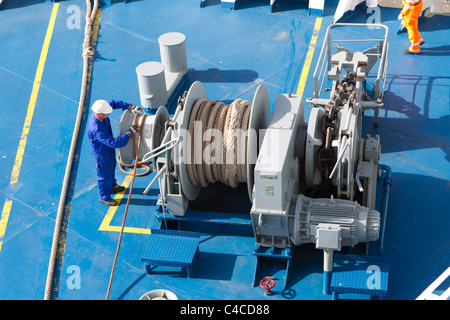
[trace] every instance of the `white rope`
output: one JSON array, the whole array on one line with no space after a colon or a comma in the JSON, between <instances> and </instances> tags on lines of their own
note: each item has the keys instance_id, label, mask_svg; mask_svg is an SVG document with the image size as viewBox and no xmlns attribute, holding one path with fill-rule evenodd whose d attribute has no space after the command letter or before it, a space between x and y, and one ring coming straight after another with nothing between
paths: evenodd
<instances>
[{"instance_id":1,"label":"white rope","mask_svg":"<svg viewBox=\"0 0 450 320\"><path fill-rule=\"evenodd\" d=\"M200 185L205 188L210 183L220 182L235 188L241 183L247 182L246 157L247 151L247 138L249 121L251 109L251 105L247 100L237 99L227 106L222 102L217 102L213 100L200 99L195 102L190 115L188 126L187 148L186 152L187 156L186 166L190 182L195 186Z\"/></svg>"}]
</instances>

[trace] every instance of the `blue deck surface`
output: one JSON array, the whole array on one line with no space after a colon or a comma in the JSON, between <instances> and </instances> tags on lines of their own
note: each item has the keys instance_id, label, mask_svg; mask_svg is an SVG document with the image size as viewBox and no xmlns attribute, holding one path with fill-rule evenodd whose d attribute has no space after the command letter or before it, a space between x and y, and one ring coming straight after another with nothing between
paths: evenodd
<instances>
[{"instance_id":1,"label":"blue deck surface","mask_svg":"<svg viewBox=\"0 0 450 320\"><path fill-rule=\"evenodd\" d=\"M80 95L82 71L81 49L84 35L85 0L69 0L60 2L17 183L11 184L11 176L53 3L28 0L16 5L7 0L0 13L0 207L12 200L9 218L2 213L0 241L0 299L43 299L57 209ZM238 97L251 101L258 84L263 83L267 86L272 108L279 93L296 92L316 20L316 16L308 16L307 3L283 1L272 14L268 1L242 0L237 10L222 10L219 1L210 1L201 9L198 1L173 0L169 1L143 0L116 3L102 8L88 107L97 99L114 99L139 104L139 94L135 68L144 61L160 61L158 37L167 32L177 31L185 34L189 77L181 92L197 79L204 82L209 99L232 101ZM448 64L450 49L445 40L450 38L450 17L436 16L422 20L419 27L426 42L420 55L404 55L401 51L410 45L406 33L397 34L399 9L381 8L381 22L389 27L389 62L385 94L378 127L373 127L373 113L366 112L363 132L380 135L382 148L381 163L392 167L392 182L386 227L384 255L389 261L389 286L387 299L414 299L450 265L450 125L450 68ZM145 197L142 192L151 180L153 175L136 179L124 234L109 299L136 300L152 289L169 289L181 299L332 299L322 293L322 252L309 246L295 248L286 292L276 286L274 295L266 296L263 289L252 286L255 264L254 237L227 233L205 232L201 235L198 260L194 260L192 277L187 280L185 271L169 267L159 267L150 275L146 274L141 259L149 230L161 226L155 216L158 191L156 185ZM57 296L60 300L105 298L125 207L127 192L114 213L98 202L95 165L87 135L83 132L77 156L78 163ZM332 21L336 2L327 2L305 90L304 99L313 95L312 75L327 27ZM208 204L219 211L231 204L220 191L215 202ZM278 276L283 273L283 264L276 262L264 269L265 274ZM74 17L73 4L81 10L80 29L67 27ZM345 22L366 22L370 16L364 10L349 18ZM110 116L114 132L118 131L121 112L116 110ZM235 199L231 205L239 210L247 210L248 204ZM73 287L74 270L79 270L81 287ZM116 176L120 185L126 176L117 168ZM207 190L203 197L214 196L214 190ZM307 121L310 108L304 102Z\"/></svg>"}]
</instances>

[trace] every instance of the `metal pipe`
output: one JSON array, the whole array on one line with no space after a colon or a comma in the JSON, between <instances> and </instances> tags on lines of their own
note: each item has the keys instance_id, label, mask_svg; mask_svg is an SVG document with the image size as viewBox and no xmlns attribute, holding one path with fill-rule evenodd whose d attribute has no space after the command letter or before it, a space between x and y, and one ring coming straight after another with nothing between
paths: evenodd
<instances>
[{"instance_id":1,"label":"metal pipe","mask_svg":"<svg viewBox=\"0 0 450 320\"><path fill-rule=\"evenodd\" d=\"M330 25L327 29L326 35L325 36L324 45L322 46L318 61L313 75L315 91L315 98L317 98L320 96L319 87L318 80L317 76L320 62L322 61L322 58L325 50L327 37L329 36L329 33Z\"/></svg>"},{"instance_id":2,"label":"metal pipe","mask_svg":"<svg viewBox=\"0 0 450 320\"><path fill-rule=\"evenodd\" d=\"M146 188L143 193L145 196L150 189L156 182L160 176L160 175L166 171L166 165L164 165L158 172L151 182L150 183Z\"/></svg>"},{"instance_id":3,"label":"metal pipe","mask_svg":"<svg viewBox=\"0 0 450 320\"><path fill-rule=\"evenodd\" d=\"M150 155L155 152L158 151L163 148L172 143L177 142L178 138L176 139L174 139L168 142L164 142L159 146L153 149L146 153L143 157L143 162L147 162L148 160L149 159L144 159L149 155Z\"/></svg>"},{"instance_id":4,"label":"metal pipe","mask_svg":"<svg viewBox=\"0 0 450 320\"><path fill-rule=\"evenodd\" d=\"M378 243L378 256L383 256L385 231L386 222L387 218L388 204L390 189L392 184L391 177L392 172L390 167L386 165L380 165L380 169L386 172L386 175L384 179L383 197L383 201L381 207L381 212L380 231Z\"/></svg>"},{"instance_id":5,"label":"metal pipe","mask_svg":"<svg viewBox=\"0 0 450 320\"><path fill-rule=\"evenodd\" d=\"M145 155L142 161L143 162L147 162L151 160L153 158L165 152L174 148L181 140L182 139L176 138L178 139L174 139L149 152ZM174 144L160 151L155 154L151 155L150 157L145 159L145 156L146 156L158 150L167 145L171 144L172 143Z\"/></svg>"},{"instance_id":6,"label":"metal pipe","mask_svg":"<svg viewBox=\"0 0 450 320\"><path fill-rule=\"evenodd\" d=\"M161 206L163 213L165 228L168 229L166 215L165 209L165 205L164 204L166 200L164 194L167 193L163 190L165 189L161 182L161 176L159 176L158 179L161 191Z\"/></svg>"},{"instance_id":7,"label":"metal pipe","mask_svg":"<svg viewBox=\"0 0 450 320\"><path fill-rule=\"evenodd\" d=\"M333 250L329 249L325 249L323 250L324 254L324 258L323 277L323 293L326 295L330 295L331 293L330 289L332 272L333 268Z\"/></svg>"},{"instance_id":8,"label":"metal pipe","mask_svg":"<svg viewBox=\"0 0 450 320\"><path fill-rule=\"evenodd\" d=\"M348 141L346 136L344 136L342 142L343 147L341 152L332 171L329 177L329 179L332 179L339 164L348 146Z\"/></svg>"},{"instance_id":9,"label":"metal pipe","mask_svg":"<svg viewBox=\"0 0 450 320\"><path fill-rule=\"evenodd\" d=\"M381 39L343 39L335 40L331 40L331 42L368 42L377 41L381 41L385 38Z\"/></svg>"},{"instance_id":10,"label":"metal pipe","mask_svg":"<svg viewBox=\"0 0 450 320\"><path fill-rule=\"evenodd\" d=\"M181 111L182 108L181 105L178 105L176 109L173 117L172 120L174 123L177 120L178 116Z\"/></svg>"}]
</instances>

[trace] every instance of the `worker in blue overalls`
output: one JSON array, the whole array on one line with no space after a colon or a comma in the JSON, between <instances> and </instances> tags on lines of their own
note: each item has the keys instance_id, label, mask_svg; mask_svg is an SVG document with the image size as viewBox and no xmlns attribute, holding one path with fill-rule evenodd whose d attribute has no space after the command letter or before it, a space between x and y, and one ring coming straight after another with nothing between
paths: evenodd
<instances>
[{"instance_id":1,"label":"worker in blue overalls","mask_svg":"<svg viewBox=\"0 0 450 320\"><path fill-rule=\"evenodd\" d=\"M99 192L99 202L110 206L114 206L118 203L111 198L111 193L117 193L125 190L125 187L117 185L115 177L116 158L114 149L124 147L135 132L139 130L139 126L134 124L123 134L116 138L113 137L110 120L107 116L115 109L129 110L136 114L143 114L144 110L137 106L121 101L110 100L108 103L106 100L96 100L91 108L93 112L89 118L88 131L88 136L91 143L91 152L96 160L97 168L97 181Z\"/></svg>"}]
</instances>

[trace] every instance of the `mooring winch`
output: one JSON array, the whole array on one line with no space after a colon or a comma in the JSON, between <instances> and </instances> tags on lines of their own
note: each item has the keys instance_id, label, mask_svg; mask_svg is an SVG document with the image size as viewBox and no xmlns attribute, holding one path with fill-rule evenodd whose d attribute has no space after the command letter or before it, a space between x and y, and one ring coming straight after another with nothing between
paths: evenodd
<instances>
[{"instance_id":1,"label":"mooring winch","mask_svg":"<svg viewBox=\"0 0 450 320\"><path fill-rule=\"evenodd\" d=\"M143 145L140 159L152 162L157 172L145 192L159 180L159 202L172 216L181 217L185 215L189 202L196 199L201 189L216 181L234 187L246 182L251 205L250 218L257 245L284 249L312 242L318 248L324 250L328 269L332 258L331 251L378 239L380 227L380 213L374 209L381 148L379 136L362 138L362 118L364 109L375 109L375 123L382 101L387 65L387 28L382 25L374 25L386 31L383 39L378 39L377 45L364 51L353 52L337 44L337 53L332 55L330 29L341 26L369 26L364 24L333 24L328 27L321 53L313 76L315 87L314 97L306 100L313 106L307 124L304 120L303 95L279 94L275 102L271 116L268 91L264 85L259 85L251 102L238 99L228 105L208 98L203 84L196 80L179 100L172 119L164 105L153 107L143 124ZM131 142L120 151L121 162L130 163L133 158L133 149ZM372 93L367 88L369 71L378 63L378 73ZM121 131L130 126L133 115L125 112L121 121ZM331 85L329 98L320 98L325 77Z\"/></svg>"},{"instance_id":2,"label":"mooring winch","mask_svg":"<svg viewBox=\"0 0 450 320\"><path fill-rule=\"evenodd\" d=\"M201 82L195 81L187 93L180 99L173 118L169 121L167 109L161 105L154 116L149 116L144 127L144 136L149 136L146 140L146 147L142 153L142 159L147 160L151 158L156 150L160 154L164 151L166 155L155 162L161 182L161 203L168 208L169 214L177 216L184 216L188 202L196 199L202 187L207 187L208 183L221 182L236 188L241 183L247 183L249 196L251 200L254 168L258 150L258 144L269 120L270 108L267 89L261 84L257 89L252 103L239 99L228 105L212 100L208 101L205 89ZM123 128L132 120L132 115L125 113L122 118ZM125 155L132 153L132 146L128 146L122 151ZM166 124L164 134L161 134L164 120ZM121 157L123 162L127 161L126 157Z\"/></svg>"},{"instance_id":3,"label":"mooring winch","mask_svg":"<svg viewBox=\"0 0 450 320\"><path fill-rule=\"evenodd\" d=\"M311 110L308 124L303 123L303 107L287 108L281 101L290 98L281 96L280 103L276 102L255 169L255 184L253 198L252 219L256 241L262 245L284 248L305 243L315 243L317 248L329 248L340 251L341 246L353 246L360 242L378 240L379 220L379 212L375 210L376 187L381 146L379 136L362 138L362 111L369 107L380 108L382 93L379 89L380 79L376 81L375 103L367 99L368 95L365 88L366 77L377 60L380 60L378 75L383 81L385 74L387 43L387 28L384 39L374 47L362 52L352 53L341 46L337 46L337 54L331 55L330 29L344 24L335 24L328 28L314 76L315 84L327 77L331 82L330 99L320 98L321 89L315 86L315 97L305 100L315 107ZM284 141L281 146L270 141ZM318 74L319 67L322 65L323 74Z\"/></svg>"}]
</instances>

